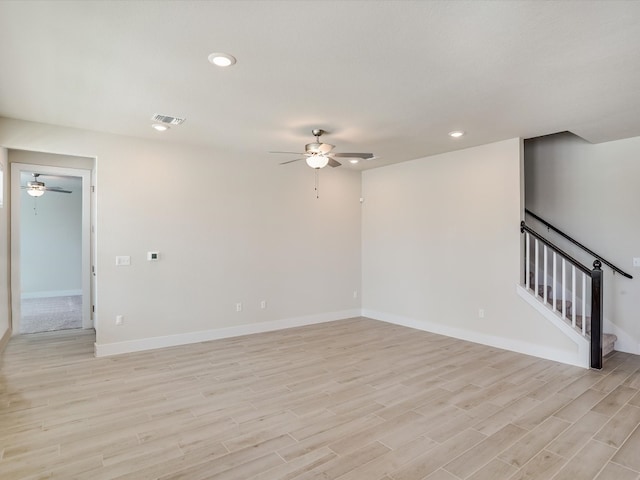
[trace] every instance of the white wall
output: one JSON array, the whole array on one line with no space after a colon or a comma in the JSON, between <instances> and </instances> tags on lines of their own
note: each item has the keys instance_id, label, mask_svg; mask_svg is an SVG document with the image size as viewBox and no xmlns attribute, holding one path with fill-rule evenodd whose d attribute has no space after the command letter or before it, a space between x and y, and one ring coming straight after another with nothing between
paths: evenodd
<instances>
[{"instance_id":1,"label":"white wall","mask_svg":"<svg viewBox=\"0 0 640 480\"><path fill-rule=\"evenodd\" d=\"M640 137L598 144L591 144L572 134L566 133L526 141L525 153L526 205L531 210L633 276L632 281L620 275L614 275L604 266L605 315L611 323L609 331L620 336L615 348L640 354L640 269L632 264L633 257L640 257L640 223L637 211L640 201L640 190L636 182L640 175ZM552 235L555 242L590 266L593 258L580 253L570 244Z\"/></svg>"},{"instance_id":2,"label":"white wall","mask_svg":"<svg viewBox=\"0 0 640 480\"><path fill-rule=\"evenodd\" d=\"M363 313L368 316L457 337L572 363L579 363L576 346L516 294L521 266L519 225L522 209L521 174L521 141L514 139L363 172ZM484 309L485 317L479 319L479 309Z\"/></svg>"},{"instance_id":3,"label":"white wall","mask_svg":"<svg viewBox=\"0 0 640 480\"><path fill-rule=\"evenodd\" d=\"M9 171L7 150L4 148L0 148L0 168L3 172L2 177L2 207L0 207L0 351L2 349L10 331L10 301L9 278L10 273L9 246L9 230L10 206L9 183L10 176Z\"/></svg>"},{"instance_id":4,"label":"white wall","mask_svg":"<svg viewBox=\"0 0 640 480\"><path fill-rule=\"evenodd\" d=\"M22 297L27 298L39 296L78 295L82 294L82 280L81 276L82 260L82 183L80 177L71 189L71 194L47 192L42 196L36 198L29 196L26 190L21 191L20 247L20 272ZM56 180L43 177L45 184L55 186Z\"/></svg>"},{"instance_id":5,"label":"white wall","mask_svg":"<svg viewBox=\"0 0 640 480\"><path fill-rule=\"evenodd\" d=\"M302 164L283 166L267 155L257 161L254 154L234 154L203 148L105 134L0 118L0 146L97 158L97 270L99 287L96 318L99 355L291 325L342 318L360 313L360 299L353 299L354 290L361 291L365 315L568 362L578 348L515 294L520 272L521 164L520 143L518 139L381 168L361 173L343 168L321 170L321 199L314 198L313 172ZM116 267L115 255L131 255L131 267ZM145 259L147 250L160 250L161 260L152 264ZM115 315L124 315L124 325L115 326ZM243 302L243 312L235 312L235 303ZM485 319L478 319L478 308L485 309ZM260 300L267 300L267 309L260 309ZM364 205L358 201L364 191Z\"/></svg>"},{"instance_id":6,"label":"white wall","mask_svg":"<svg viewBox=\"0 0 640 480\"><path fill-rule=\"evenodd\" d=\"M256 153L240 155L203 148L105 134L0 118L0 144L5 147L97 158L97 264L98 292L96 322L98 354L105 354L204 339L217 335L315 321L336 319L359 313L359 299L353 299L353 290L360 290L360 173L347 168L325 169L320 173L321 197L316 199L313 190L313 171L303 164L280 166L278 160L267 155L256 159ZM131 255L130 267L116 267L115 255ZM146 261L146 251L158 250L162 260L152 263ZM115 315L124 315L124 325L115 326ZM236 302L243 302L243 312L236 312ZM267 300L267 309L260 309L260 300Z\"/></svg>"}]
</instances>

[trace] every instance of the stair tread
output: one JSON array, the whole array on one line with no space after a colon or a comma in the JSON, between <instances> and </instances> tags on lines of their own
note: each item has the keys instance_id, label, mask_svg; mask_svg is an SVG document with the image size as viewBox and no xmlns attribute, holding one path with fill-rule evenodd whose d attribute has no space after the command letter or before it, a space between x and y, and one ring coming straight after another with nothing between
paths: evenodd
<instances>
[{"instance_id":1,"label":"stair tread","mask_svg":"<svg viewBox=\"0 0 640 480\"><path fill-rule=\"evenodd\" d=\"M602 343L603 357L614 351L614 346L617 339L616 335L607 333L603 333L603 339ZM529 292L542 303L544 303L544 294L545 286L541 284L536 287L534 280L531 277L531 281L528 287ZM582 333L582 326L583 318L586 323L586 335L590 335L591 331L591 317L576 314L575 319L575 329ZM573 324L572 303L570 300L566 300L564 320L571 325ZM553 306L553 300L551 287L547 284L547 305ZM562 314L562 298L556 298L556 305L555 312Z\"/></svg>"},{"instance_id":2,"label":"stair tread","mask_svg":"<svg viewBox=\"0 0 640 480\"><path fill-rule=\"evenodd\" d=\"M605 333L604 335L603 333L602 355L605 356L609 354L614 351L615 343L616 339L617 341L617 336L613 334L609 334Z\"/></svg>"}]
</instances>

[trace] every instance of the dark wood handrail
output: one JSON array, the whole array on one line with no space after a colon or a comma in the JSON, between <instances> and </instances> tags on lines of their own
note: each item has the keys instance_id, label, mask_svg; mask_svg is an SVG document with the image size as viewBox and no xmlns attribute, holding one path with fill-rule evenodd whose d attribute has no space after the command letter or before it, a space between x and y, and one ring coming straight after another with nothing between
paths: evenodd
<instances>
[{"instance_id":1,"label":"dark wood handrail","mask_svg":"<svg viewBox=\"0 0 640 480\"><path fill-rule=\"evenodd\" d=\"M542 223L547 227L551 229L583 250L602 262L604 264L611 268L611 269L627 278L632 279L633 277L629 274L623 271L599 255L582 244L560 230L528 209L525 209L525 212L534 218Z\"/></svg>"},{"instance_id":2,"label":"dark wood handrail","mask_svg":"<svg viewBox=\"0 0 640 480\"><path fill-rule=\"evenodd\" d=\"M546 239L526 225L523 220L520 225L522 232L526 231L527 232L547 245L562 255L579 269L591 277L591 270L587 267L574 258L554 244Z\"/></svg>"}]
</instances>

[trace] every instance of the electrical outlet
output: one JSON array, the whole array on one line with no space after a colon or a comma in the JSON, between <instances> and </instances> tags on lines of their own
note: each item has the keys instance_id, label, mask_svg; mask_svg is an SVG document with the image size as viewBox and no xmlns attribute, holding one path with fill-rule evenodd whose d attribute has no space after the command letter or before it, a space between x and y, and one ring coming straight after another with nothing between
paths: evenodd
<instances>
[{"instance_id":1,"label":"electrical outlet","mask_svg":"<svg viewBox=\"0 0 640 480\"><path fill-rule=\"evenodd\" d=\"M485 316L485 310L481 308L478 310L478 314L479 318L484 318Z\"/></svg>"},{"instance_id":2,"label":"electrical outlet","mask_svg":"<svg viewBox=\"0 0 640 480\"><path fill-rule=\"evenodd\" d=\"M267 305L267 304L266 300L262 300L260 303L260 308L262 309L266 309Z\"/></svg>"},{"instance_id":3,"label":"electrical outlet","mask_svg":"<svg viewBox=\"0 0 640 480\"><path fill-rule=\"evenodd\" d=\"M236 303L236 312L241 312L242 310L242 303Z\"/></svg>"},{"instance_id":4,"label":"electrical outlet","mask_svg":"<svg viewBox=\"0 0 640 480\"><path fill-rule=\"evenodd\" d=\"M640 257L634 257L633 260L633 266L636 267L640 267Z\"/></svg>"},{"instance_id":5,"label":"electrical outlet","mask_svg":"<svg viewBox=\"0 0 640 480\"><path fill-rule=\"evenodd\" d=\"M358 298L358 292L359 291L355 290L353 292L353 298L356 299Z\"/></svg>"},{"instance_id":6,"label":"electrical outlet","mask_svg":"<svg viewBox=\"0 0 640 480\"><path fill-rule=\"evenodd\" d=\"M123 315L117 315L116 318L115 323L118 327L119 326L123 325L124 319Z\"/></svg>"}]
</instances>

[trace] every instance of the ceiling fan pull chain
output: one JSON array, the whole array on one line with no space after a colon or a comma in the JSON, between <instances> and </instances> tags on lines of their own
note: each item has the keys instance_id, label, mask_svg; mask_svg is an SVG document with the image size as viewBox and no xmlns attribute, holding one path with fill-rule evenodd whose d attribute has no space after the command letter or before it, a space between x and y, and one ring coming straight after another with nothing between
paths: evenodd
<instances>
[{"instance_id":1,"label":"ceiling fan pull chain","mask_svg":"<svg viewBox=\"0 0 640 480\"><path fill-rule=\"evenodd\" d=\"M34 206L33 207L34 212L34 216L36 216L38 215L37 210L37 197L33 197Z\"/></svg>"},{"instance_id":2,"label":"ceiling fan pull chain","mask_svg":"<svg viewBox=\"0 0 640 480\"><path fill-rule=\"evenodd\" d=\"M316 197L318 200L319 196L319 169L315 169L315 185Z\"/></svg>"}]
</instances>

